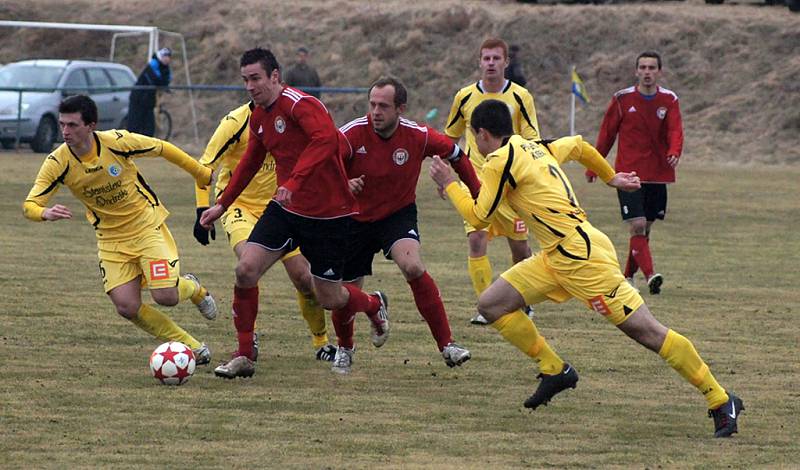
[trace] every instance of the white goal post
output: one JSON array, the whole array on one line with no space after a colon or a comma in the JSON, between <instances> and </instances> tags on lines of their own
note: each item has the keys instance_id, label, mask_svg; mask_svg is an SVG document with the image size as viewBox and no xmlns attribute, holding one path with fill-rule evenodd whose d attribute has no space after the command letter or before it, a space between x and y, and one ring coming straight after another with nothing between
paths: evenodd
<instances>
[{"instance_id":1,"label":"white goal post","mask_svg":"<svg viewBox=\"0 0 800 470\"><path fill-rule=\"evenodd\" d=\"M24 21L16 21L0 20L0 26L8 27L58 29L114 32L110 48L109 60L113 62L117 37L124 37L148 34L148 50L147 61L159 49L159 35L162 34L180 39L183 61L194 131L195 142L199 144L199 133L197 125L197 117L193 94L185 42L183 34L162 30L154 26L139 26L92 24Z\"/></svg>"}]
</instances>

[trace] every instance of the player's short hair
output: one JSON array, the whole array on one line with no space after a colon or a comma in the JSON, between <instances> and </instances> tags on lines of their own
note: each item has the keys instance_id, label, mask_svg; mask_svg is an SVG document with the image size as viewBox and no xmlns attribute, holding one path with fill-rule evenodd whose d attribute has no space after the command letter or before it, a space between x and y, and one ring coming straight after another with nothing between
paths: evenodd
<instances>
[{"instance_id":1,"label":"player's short hair","mask_svg":"<svg viewBox=\"0 0 800 470\"><path fill-rule=\"evenodd\" d=\"M256 48L245 51L240 60L240 67L242 67L256 63L260 63L268 76L271 75L274 70L280 70L280 65L274 55L270 50L261 48Z\"/></svg>"},{"instance_id":2,"label":"player's short hair","mask_svg":"<svg viewBox=\"0 0 800 470\"><path fill-rule=\"evenodd\" d=\"M63 114L74 113L80 113L82 121L86 124L98 123L98 110L95 102L89 97L85 95L74 95L66 98L59 104L59 113Z\"/></svg>"},{"instance_id":3,"label":"player's short hair","mask_svg":"<svg viewBox=\"0 0 800 470\"><path fill-rule=\"evenodd\" d=\"M657 62L658 69L661 70L662 66L662 61L660 56L657 52L653 51L645 51L638 55L635 64L637 69L639 65L639 60L642 58L656 58Z\"/></svg>"},{"instance_id":4,"label":"player's short hair","mask_svg":"<svg viewBox=\"0 0 800 470\"><path fill-rule=\"evenodd\" d=\"M370 95L373 88L382 88L390 85L394 87L394 104L396 108L407 103L407 91L404 85L398 78L391 76L383 76L373 82L368 91L368 96Z\"/></svg>"},{"instance_id":5,"label":"player's short hair","mask_svg":"<svg viewBox=\"0 0 800 470\"><path fill-rule=\"evenodd\" d=\"M508 58L509 49L508 48L508 44L503 40L499 38L494 37L484 40L479 49L479 57L481 57L483 49L488 49L501 48L503 52L504 57Z\"/></svg>"},{"instance_id":6,"label":"player's short hair","mask_svg":"<svg viewBox=\"0 0 800 470\"><path fill-rule=\"evenodd\" d=\"M482 128L486 130L495 137L506 137L510 136L514 133L513 128L512 118L507 104L498 100L490 99L482 102L474 109L471 116L470 125L475 132Z\"/></svg>"}]
</instances>

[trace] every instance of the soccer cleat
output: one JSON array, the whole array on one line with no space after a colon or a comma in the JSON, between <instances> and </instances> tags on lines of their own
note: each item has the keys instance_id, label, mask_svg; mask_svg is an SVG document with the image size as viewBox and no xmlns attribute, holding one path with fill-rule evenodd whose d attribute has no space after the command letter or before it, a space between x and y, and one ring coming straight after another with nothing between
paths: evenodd
<instances>
[{"instance_id":1,"label":"soccer cleat","mask_svg":"<svg viewBox=\"0 0 800 470\"><path fill-rule=\"evenodd\" d=\"M335 356L337 352L337 347L331 344L327 344L324 346L319 348L316 352L316 359L322 361L327 361L329 362L334 361Z\"/></svg>"},{"instance_id":2,"label":"soccer cleat","mask_svg":"<svg viewBox=\"0 0 800 470\"><path fill-rule=\"evenodd\" d=\"M204 343L198 348L192 350L194 354L195 358L195 363L197 366L209 364L211 361L211 352L208 346Z\"/></svg>"},{"instance_id":3,"label":"soccer cleat","mask_svg":"<svg viewBox=\"0 0 800 470\"><path fill-rule=\"evenodd\" d=\"M661 287L663 283L663 277L660 273L655 273L647 280L648 288L649 286L649 291L651 295L658 295L661 291Z\"/></svg>"},{"instance_id":4,"label":"soccer cleat","mask_svg":"<svg viewBox=\"0 0 800 470\"><path fill-rule=\"evenodd\" d=\"M452 342L443 348L442 355L448 367L452 368L461 365L470 359L471 355L470 351L453 342Z\"/></svg>"},{"instance_id":5,"label":"soccer cleat","mask_svg":"<svg viewBox=\"0 0 800 470\"><path fill-rule=\"evenodd\" d=\"M336 351L331 370L336 373L341 374L350 374L353 361L354 349L342 347L339 347Z\"/></svg>"},{"instance_id":6,"label":"soccer cleat","mask_svg":"<svg viewBox=\"0 0 800 470\"><path fill-rule=\"evenodd\" d=\"M470 323L474 325L487 325L490 323L479 313L477 313L472 319L471 317Z\"/></svg>"},{"instance_id":7,"label":"soccer cleat","mask_svg":"<svg viewBox=\"0 0 800 470\"><path fill-rule=\"evenodd\" d=\"M737 420L740 414L744 409L743 402L740 398L728 392L729 399L727 402L716 409L708 411L708 416L714 418L715 432L714 437L720 438L723 437L731 437L731 435L738 432Z\"/></svg>"},{"instance_id":8,"label":"soccer cleat","mask_svg":"<svg viewBox=\"0 0 800 470\"><path fill-rule=\"evenodd\" d=\"M372 344L376 347L381 347L387 340L389 336L390 327L388 315L388 299L384 293L380 291L375 291L374 296L375 294L380 302L380 306L376 315L378 320L377 324L371 317L371 328L372 332L371 336Z\"/></svg>"},{"instance_id":9,"label":"soccer cleat","mask_svg":"<svg viewBox=\"0 0 800 470\"><path fill-rule=\"evenodd\" d=\"M214 320L217 315L217 306L215 300L208 290L206 290L206 294L200 302L195 305L203 316L208 320ZM188 273L183 276L183 278L195 283L199 290L202 288L198 278L193 273Z\"/></svg>"},{"instance_id":10,"label":"soccer cleat","mask_svg":"<svg viewBox=\"0 0 800 470\"><path fill-rule=\"evenodd\" d=\"M533 317L534 319L535 313L532 305L527 305L523 310L523 311L532 321Z\"/></svg>"},{"instance_id":11,"label":"soccer cleat","mask_svg":"<svg viewBox=\"0 0 800 470\"><path fill-rule=\"evenodd\" d=\"M556 394L568 388L575 388L579 378L576 370L566 363L565 363L561 372L555 375L541 374L536 375L541 381L535 393L527 399L524 403L525 408L535 409L542 404L546 405Z\"/></svg>"},{"instance_id":12,"label":"soccer cleat","mask_svg":"<svg viewBox=\"0 0 800 470\"><path fill-rule=\"evenodd\" d=\"M226 363L215 368L214 372L216 376L228 379L233 379L237 377L252 377L255 372L255 363L245 356L237 356Z\"/></svg>"}]
</instances>

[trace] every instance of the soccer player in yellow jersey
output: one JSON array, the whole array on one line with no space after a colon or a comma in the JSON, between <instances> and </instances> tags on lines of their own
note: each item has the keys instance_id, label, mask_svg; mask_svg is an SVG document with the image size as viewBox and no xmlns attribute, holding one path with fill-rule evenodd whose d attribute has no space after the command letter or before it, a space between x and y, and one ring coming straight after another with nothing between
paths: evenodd
<instances>
[{"instance_id":1,"label":"soccer player in yellow jersey","mask_svg":"<svg viewBox=\"0 0 800 470\"><path fill-rule=\"evenodd\" d=\"M122 130L95 131L98 115L96 104L87 96L77 95L66 98L59 106L59 124L65 142L46 158L23 205L24 216L33 221L55 221L72 218L72 210L59 203L47 208L48 202L62 184L86 207L86 217L96 232L100 270L105 290L119 314L158 339L182 342L194 350L197 364L208 364L211 357L209 348L181 328L160 311L142 302L141 288L147 286L154 301L159 305L172 306L189 298L207 319L213 320L218 312L214 299L192 274L180 277L180 264L176 245L165 223L169 213L133 163L136 158L161 156L193 176L198 185L210 184L212 172L175 146L167 142Z\"/></svg>"},{"instance_id":2,"label":"soccer player in yellow jersey","mask_svg":"<svg viewBox=\"0 0 800 470\"><path fill-rule=\"evenodd\" d=\"M480 179L485 157L476 145L475 136L468 126L473 110L482 102L489 99L500 100L508 106L511 113L514 133L528 139L539 139L540 135L533 96L523 87L505 78L503 73L509 64L508 46L502 39L491 38L484 41L479 50L479 66L481 73L481 80L463 88L455 95L444 133L457 142L466 134L466 152ZM498 236L506 237L511 252L512 262L516 263L532 255L528 240L528 230L523 219L518 216L506 202L502 202L494 214L489 226L482 229L477 228L465 221L465 229L468 239L468 271L475 291L478 296L491 284L493 276L491 264L487 254L488 243L491 238ZM471 320L473 324L487 324L486 320L478 313Z\"/></svg>"},{"instance_id":3,"label":"soccer player in yellow jersey","mask_svg":"<svg viewBox=\"0 0 800 470\"><path fill-rule=\"evenodd\" d=\"M528 141L513 133L512 120L505 103L491 99L479 105L473 112L470 124L476 136L476 144L487 157L483 172L483 183L476 201L456 183L447 165L436 158L430 170L433 178L447 193L459 213L469 222L478 227L486 226L501 202L508 202L530 225L542 249L538 254L513 266L479 296L478 310L504 338L538 363L541 381L535 393L525 401L524 406L534 409L565 389L575 387L578 380L577 372L554 352L531 320L519 310L526 305L538 303L548 299L559 302L575 297L606 318L632 339L658 354L683 377L703 394L715 423L715 437L728 437L737 431L738 414L744 409L742 400L721 387L688 339L663 325L653 316L639 294L625 279L620 270L615 250L608 237L590 224L560 166L566 160L578 160L612 187L628 191L639 189L640 183L635 173L615 173L596 149L577 136L564 138L552 142Z\"/></svg>"},{"instance_id":4,"label":"soccer player in yellow jersey","mask_svg":"<svg viewBox=\"0 0 800 470\"><path fill-rule=\"evenodd\" d=\"M275 161L269 154L259 170L241 194L222 216L222 222L230 244L238 259L244 250L248 237L276 189ZM236 166L247 148L249 137L249 120L254 104L249 102L226 114L209 141L200 162L218 172L214 200L224 191ZM318 360L332 361L336 353L336 346L329 344L324 310L313 295L308 261L303 257L298 248L285 255L282 259L286 271L296 288L298 305L312 335L312 343ZM214 240L215 234L213 227L210 232L199 224L201 213L209 207L210 188L195 185L197 218L194 228L194 236L200 244L209 245L209 233Z\"/></svg>"}]
</instances>

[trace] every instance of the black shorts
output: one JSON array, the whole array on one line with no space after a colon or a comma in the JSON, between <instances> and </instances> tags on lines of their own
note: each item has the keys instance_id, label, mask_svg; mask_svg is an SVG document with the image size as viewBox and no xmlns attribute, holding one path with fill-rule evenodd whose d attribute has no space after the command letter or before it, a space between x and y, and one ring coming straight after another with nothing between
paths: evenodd
<instances>
[{"instance_id":1,"label":"black shorts","mask_svg":"<svg viewBox=\"0 0 800 470\"><path fill-rule=\"evenodd\" d=\"M270 201L248 238L248 243L255 243L268 250L289 252L299 247L301 252L309 262L311 274L317 277L332 281L342 280L345 261L349 256L351 233L355 221L349 217L343 217L331 219L317 219L300 216L287 211L275 201Z\"/></svg>"},{"instance_id":2,"label":"black shorts","mask_svg":"<svg viewBox=\"0 0 800 470\"><path fill-rule=\"evenodd\" d=\"M667 185L659 183L643 183L638 191L628 192L617 190L620 206L622 218L625 221L637 218L645 217L647 221L664 220L667 207Z\"/></svg>"},{"instance_id":3,"label":"black shorts","mask_svg":"<svg viewBox=\"0 0 800 470\"><path fill-rule=\"evenodd\" d=\"M355 221L356 227L354 231L354 246L351 250L351 257L347 260L344 271L344 281L351 281L372 274L372 264L375 252L382 251L385 258L391 259L391 249L397 241L404 239L411 239L420 241L417 219L417 210L416 205L412 203L384 219L372 222L361 222Z\"/></svg>"}]
</instances>

